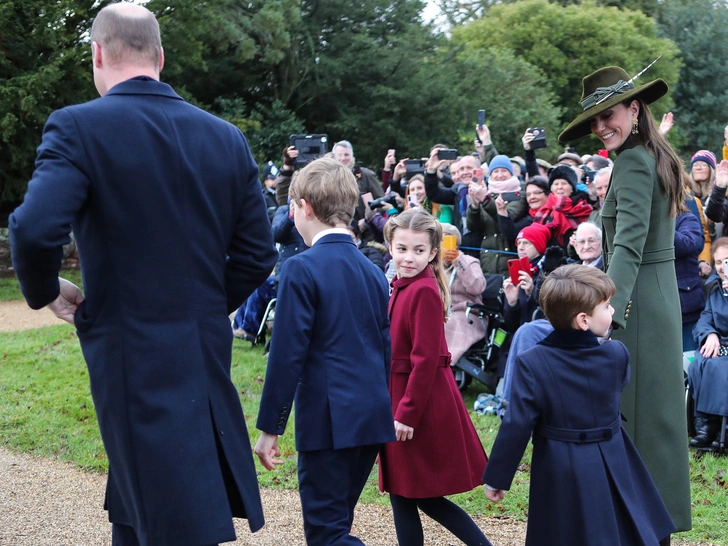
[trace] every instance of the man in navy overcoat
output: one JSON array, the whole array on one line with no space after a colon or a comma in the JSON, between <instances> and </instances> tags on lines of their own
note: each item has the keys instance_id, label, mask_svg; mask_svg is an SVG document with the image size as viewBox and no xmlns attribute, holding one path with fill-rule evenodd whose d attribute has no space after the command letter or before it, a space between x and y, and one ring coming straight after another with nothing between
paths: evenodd
<instances>
[{"instance_id":1,"label":"man in navy overcoat","mask_svg":"<svg viewBox=\"0 0 728 546\"><path fill-rule=\"evenodd\" d=\"M25 299L33 309L49 306L58 316L75 325L89 370L91 389L110 466L106 501L115 546L206 546L236 539L231 517L247 517L252 532L263 526L263 516L250 444L239 398L230 377L232 335L228 315L269 275L277 258L258 180L258 170L240 130L186 103L168 85L158 82L163 60L158 24L148 9L123 2L100 10L91 31L94 81L102 98L54 112L46 124L34 174L23 204L10 217L13 262ZM63 245L74 229L82 266L85 298L73 284L58 280Z\"/></svg>"}]
</instances>

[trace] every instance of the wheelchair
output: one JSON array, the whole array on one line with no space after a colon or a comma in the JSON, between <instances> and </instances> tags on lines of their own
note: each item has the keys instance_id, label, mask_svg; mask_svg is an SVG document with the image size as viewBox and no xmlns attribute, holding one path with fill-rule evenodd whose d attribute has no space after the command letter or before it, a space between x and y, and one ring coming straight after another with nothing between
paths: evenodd
<instances>
[{"instance_id":1,"label":"wheelchair","mask_svg":"<svg viewBox=\"0 0 728 546\"><path fill-rule=\"evenodd\" d=\"M690 438L694 437L696 433L694 422L695 420L695 403L688 382L687 368L691 361L688 356L684 353L683 365L684 371L685 399L685 403L687 422L687 431ZM725 454L726 435L728 431L728 417L724 415L721 420L720 431L718 434L718 448L709 447L701 448L691 448L697 451L708 452L712 452L718 455Z\"/></svg>"},{"instance_id":2,"label":"wheelchair","mask_svg":"<svg viewBox=\"0 0 728 546\"><path fill-rule=\"evenodd\" d=\"M277 298L273 297L269 302L262 317L259 328L252 343L253 346L262 345L264 346L263 356L267 356L270 348L270 335L272 335L272 331L275 313Z\"/></svg>"},{"instance_id":3,"label":"wheelchair","mask_svg":"<svg viewBox=\"0 0 728 546\"><path fill-rule=\"evenodd\" d=\"M456 384L461 391L465 389L476 379L493 391L495 390L493 370L497 367L499 351L506 338L507 334L501 327L505 321L502 313L503 297L503 275L495 274L486 274L486 289L482 295L483 304L468 304L466 311L466 316L468 323L473 324L473 320L479 320L483 324L486 333L485 337L471 346L457 362L453 363L452 368Z\"/></svg>"}]
</instances>

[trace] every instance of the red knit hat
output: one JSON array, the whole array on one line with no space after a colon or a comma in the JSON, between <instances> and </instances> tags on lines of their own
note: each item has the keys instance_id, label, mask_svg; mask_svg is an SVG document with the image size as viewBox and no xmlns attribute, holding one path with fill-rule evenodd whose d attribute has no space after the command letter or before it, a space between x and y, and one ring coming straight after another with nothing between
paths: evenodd
<instances>
[{"instance_id":1,"label":"red knit hat","mask_svg":"<svg viewBox=\"0 0 728 546\"><path fill-rule=\"evenodd\" d=\"M545 225L538 223L532 223L532 224L522 229L515 240L517 241L523 237L534 245L539 254L544 254L548 242L552 237L550 229Z\"/></svg>"}]
</instances>

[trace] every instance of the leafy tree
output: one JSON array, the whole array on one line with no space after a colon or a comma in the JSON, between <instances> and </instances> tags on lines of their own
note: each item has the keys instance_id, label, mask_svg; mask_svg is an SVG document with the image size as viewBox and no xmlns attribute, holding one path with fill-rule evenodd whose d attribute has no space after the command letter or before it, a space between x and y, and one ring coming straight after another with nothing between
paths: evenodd
<instances>
[{"instance_id":1,"label":"leafy tree","mask_svg":"<svg viewBox=\"0 0 728 546\"><path fill-rule=\"evenodd\" d=\"M519 0L437 0L437 4L443 14L450 25L457 26L479 19L485 15L492 5L513 3ZM614 7L630 10L641 11L649 16L654 16L658 9L661 0L596 0L597 6ZM553 3L565 6L582 4L585 0L553 0Z\"/></svg>"},{"instance_id":2,"label":"leafy tree","mask_svg":"<svg viewBox=\"0 0 728 546\"><path fill-rule=\"evenodd\" d=\"M564 7L544 0L522 0L517 2L493 6L484 18L453 30L453 41L475 51L485 51L494 47L505 48L539 68L546 77L564 114L561 119L564 126L582 111L579 103L582 89L581 81L584 76L604 66L615 65L623 67L630 74L635 75L673 43L669 39L658 38L655 22L640 12L597 6L593 1ZM673 48L644 75L638 83L660 77L673 84L677 81L680 62L676 57L679 52ZM653 111L660 116L672 105L669 97L657 102ZM595 142L579 144L584 150L592 150Z\"/></svg>"},{"instance_id":3,"label":"leafy tree","mask_svg":"<svg viewBox=\"0 0 728 546\"><path fill-rule=\"evenodd\" d=\"M545 78L536 68L507 50L492 49L485 52L467 52L462 54L458 63L458 73L464 75L456 85L456 95L461 98L457 112L461 146L465 149L472 147L477 110L482 108L487 110L487 124L499 153L510 155L523 155L522 136L527 128L541 127L546 130L549 148L539 151L539 157L554 159L564 148L557 143L557 136L561 111L555 104L555 97L550 91Z\"/></svg>"},{"instance_id":4,"label":"leafy tree","mask_svg":"<svg viewBox=\"0 0 728 546\"><path fill-rule=\"evenodd\" d=\"M52 111L63 106L88 100L97 96L91 77L90 47L86 39L90 18L109 1L96 3L80 0L6 0L0 4L0 191L0 201L19 201L32 174L36 148L40 141L43 125Z\"/></svg>"},{"instance_id":5,"label":"leafy tree","mask_svg":"<svg viewBox=\"0 0 728 546\"><path fill-rule=\"evenodd\" d=\"M675 123L683 138L680 152L687 159L698 149L708 149L720 152L724 129L728 120L728 66L725 61L725 45L728 41L728 6L723 2L714 2L710 0L666 0L659 13L660 34L674 39L679 46L683 63L680 72L679 84L673 90ZM671 132L671 142L676 143Z\"/></svg>"}]
</instances>

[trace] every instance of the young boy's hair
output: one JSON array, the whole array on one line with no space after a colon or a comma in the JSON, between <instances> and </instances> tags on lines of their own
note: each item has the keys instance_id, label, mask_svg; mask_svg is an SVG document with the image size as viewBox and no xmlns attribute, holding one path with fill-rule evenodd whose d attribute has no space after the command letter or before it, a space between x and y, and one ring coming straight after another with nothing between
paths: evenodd
<instances>
[{"instance_id":1,"label":"young boy's hair","mask_svg":"<svg viewBox=\"0 0 728 546\"><path fill-rule=\"evenodd\" d=\"M616 288L612 279L604 272L596 268L580 264L571 264L559 267L549 274L544 281L540 291L540 305L548 320L555 329L572 329L575 317L582 312L591 315L598 304L608 300L615 294Z\"/></svg>"},{"instance_id":2,"label":"young boy's hair","mask_svg":"<svg viewBox=\"0 0 728 546\"><path fill-rule=\"evenodd\" d=\"M440 248L442 241L442 227L439 221L424 209L419 207L407 210L389 219L384 227L384 237L393 255L392 242L395 231L400 228L428 234L430 246L438 250L430 263L439 289L443 305L444 323L449 319L448 310L450 306L450 299L449 282L445 275Z\"/></svg>"},{"instance_id":3,"label":"young boy's hair","mask_svg":"<svg viewBox=\"0 0 728 546\"><path fill-rule=\"evenodd\" d=\"M317 219L326 225L333 226L340 223L348 225L351 221L359 198L359 188L358 183L352 171L333 158L323 157L312 162L294 175L289 190L290 199L295 202L297 206L301 206L301 198L309 203Z\"/></svg>"}]
</instances>

